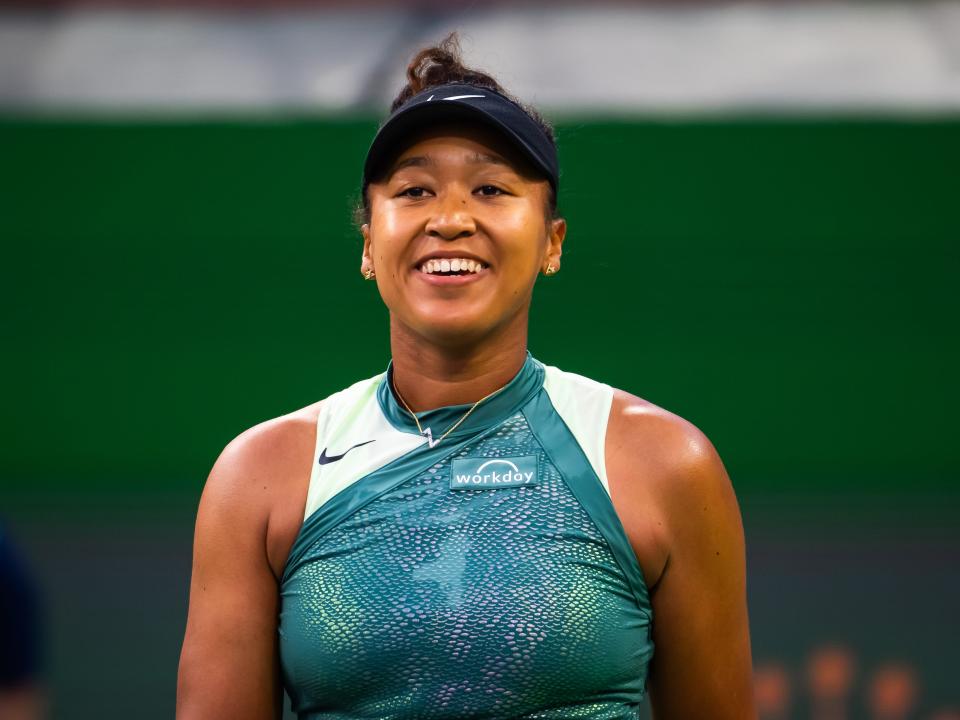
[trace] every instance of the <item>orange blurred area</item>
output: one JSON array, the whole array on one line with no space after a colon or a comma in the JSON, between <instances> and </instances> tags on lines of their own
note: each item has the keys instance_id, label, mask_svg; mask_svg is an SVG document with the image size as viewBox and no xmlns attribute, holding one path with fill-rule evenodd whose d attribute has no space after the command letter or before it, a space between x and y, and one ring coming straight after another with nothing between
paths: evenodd
<instances>
[{"instance_id":1,"label":"orange blurred area","mask_svg":"<svg viewBox=\"0 0 960 720\"><path fill-rule=\"evenodd\" d=\"M777 718L785 716L790 708L792 687L788 671L780 664L763 664L755 668L754 677L754 687L757 710L761 717L768 718Z\"/></svg>"},{"instance_id":2,"label":"orange blurred area","mask_svg":"<svg viewBox=\"0 0 960 720\"><path fill-rule=\"evenodd\" d=\"M878 720L899 720L907 717L914 707L918 698L919 690L916 674L913 669L901 664L892 664L880 667L871 679L868 690L868 703L873 714Z\"/></svg>"},{"instance_id":3,"label":"orange blurred area","mask_svg":"<svg viewBox=\"0 0 960 720\"><path fill-rule=\"evenodd\" d=\"M810 693L814 697L826 700L839 699L849 693L852 685L855 668L855 662L852 654L848 649L838 646L828 646L814 651L808 660L807 675Z\"/></svg>"},{"instance_id":4,"label":"orange blurred area","mask_svg":"<svg viewBox=\"0 0 960 720\"><path fill-rule=\"evenodd\" d=\"M802 670L794 673L786 663L773 660L756 661L754 669L754 691L759 720L786 720L801 717L815 720L960 720L960 711L952 707L941 707L926 711L921 672L913 665L904 661L891 660L874 665L860 662L856 651L851 647L836 643L828 643L810 650Z\"/></svg>"}]
</instances>

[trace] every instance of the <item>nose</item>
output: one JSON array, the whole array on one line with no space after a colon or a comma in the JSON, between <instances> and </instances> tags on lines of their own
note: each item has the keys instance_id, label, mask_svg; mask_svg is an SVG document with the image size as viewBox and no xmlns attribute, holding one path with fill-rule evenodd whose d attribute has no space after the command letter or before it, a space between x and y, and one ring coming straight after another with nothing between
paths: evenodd
<instances>
[{"instance_id":1,"label":"nose","mask_svg":"<svg viewBox=\"0 0 960 720\"><path fill-rule=\"evenodd\" d=\"M468 237L476 232L476 225L472 214L469 210L468 198L460 191L455 189L448 189L439 196L433 205L434 209L426 225L425 229L428 235L448 240L452 240L462 237Z\"/></svg>"}]
</instances>

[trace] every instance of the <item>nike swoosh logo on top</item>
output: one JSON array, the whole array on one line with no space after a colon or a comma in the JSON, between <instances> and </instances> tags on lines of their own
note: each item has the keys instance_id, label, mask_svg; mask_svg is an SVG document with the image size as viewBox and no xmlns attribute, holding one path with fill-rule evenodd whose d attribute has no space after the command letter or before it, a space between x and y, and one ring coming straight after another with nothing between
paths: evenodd
<instances>
[{"instance_id":1,"label":"nike swoosh logo on top","mask_svg":"<svg viewBox=\"0 0 960 720\"><path fill-rule=\"evenodd\" d=\"M374 442L375 439L360 443L349 448L343 453L339 455L329 456L326 455L326 448L324 448L318 459L319 465L323 465L337 461L341 459L352 450L358 447Z\"/></svg>"}]
</instances>

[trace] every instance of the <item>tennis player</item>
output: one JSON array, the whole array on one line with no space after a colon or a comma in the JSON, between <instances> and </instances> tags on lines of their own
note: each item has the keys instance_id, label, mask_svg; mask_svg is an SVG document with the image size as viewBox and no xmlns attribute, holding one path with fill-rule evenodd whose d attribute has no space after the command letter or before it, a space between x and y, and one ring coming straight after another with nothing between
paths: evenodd
<instances>
[{"instance_id":1,"label":"tennis player","mask_svg":"<svg viewBox=\"0 0 960 720\"><path fill-rule=\"evenodd\" d=\"M463 67L454 37L415 56L404 87L371 145L363 167L361 275L376 286L390 313L391 360L386 370L298 411L251 428L227 445L208 478L198 511L189 615L179 670L178 718L250 720L279 717L284 688L303 720L514 718L635 718L648 690L656 720L746 720L754 717L745 586L744 542L737 502L723 465L708 439L689 422L624 391L541 363L527 351L528 316L535 282L560 271L566 224L556 211L559 170L553 132L540 116L508 95L491 76ZM614 281L631 282L631 258L618 258ZM343 352L339 347L318 348L318 368L324 352ZM632 208L616 208L628 226Z\"/></svg>"}]
</instances>

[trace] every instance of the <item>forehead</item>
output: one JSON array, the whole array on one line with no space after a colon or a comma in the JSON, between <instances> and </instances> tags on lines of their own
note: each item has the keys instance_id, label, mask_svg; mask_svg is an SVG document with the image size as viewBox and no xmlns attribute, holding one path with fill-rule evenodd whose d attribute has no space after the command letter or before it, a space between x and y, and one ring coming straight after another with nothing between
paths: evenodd
<instances>
[{"instance_id":1,"label":"forehead","mask_svg":"<svg viewBox=\"0 0 960 720\"><path fill-rule=\"evenodd\" d=\"M481 126L441 125L429 129L410 137L391 162L386 178L405 166L427 166L441 162L452 162L467 165L494 164L509 167L520 175L533 180L539 179L527 159L513 145L497 132Z\"/></svg>"}]
</instances>

